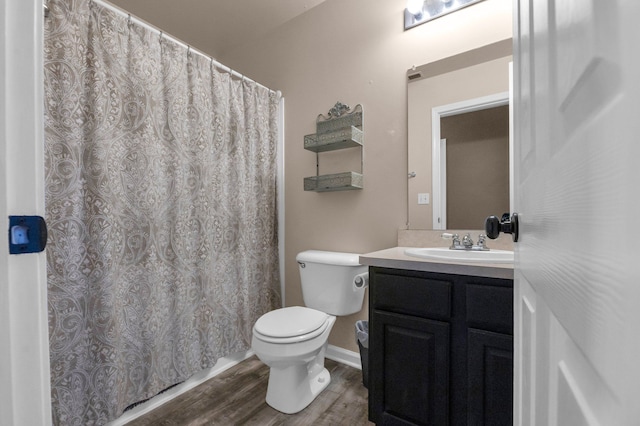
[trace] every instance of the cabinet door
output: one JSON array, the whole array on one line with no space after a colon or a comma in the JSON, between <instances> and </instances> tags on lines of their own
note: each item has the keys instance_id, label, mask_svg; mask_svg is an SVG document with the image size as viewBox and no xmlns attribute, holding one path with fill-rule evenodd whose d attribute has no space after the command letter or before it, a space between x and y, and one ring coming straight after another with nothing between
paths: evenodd
<instances>
[{"instance_id":1,"label":"cabinet door","mask_svg":"<svg viewBox=\"0 0 640 426\"><path fill-rule=\"evenodd\" d=\"M509 335L474 329L469 329L468 334L468 426L485 425L502 425L509 426L513 424L512 414L513 388L513 337Z\"/></svg>"},{"instance_id":2,"label":"cabinet door","mask_svg":"<svg viewBox=\"0 0 640 426\"><path fill-rule=\"evenodd\" d=\"M382 311L374 310L370 325L370 419L378 424L393 425L448 425L449 403L449 323Z\"/></svg>"}]
</instances>

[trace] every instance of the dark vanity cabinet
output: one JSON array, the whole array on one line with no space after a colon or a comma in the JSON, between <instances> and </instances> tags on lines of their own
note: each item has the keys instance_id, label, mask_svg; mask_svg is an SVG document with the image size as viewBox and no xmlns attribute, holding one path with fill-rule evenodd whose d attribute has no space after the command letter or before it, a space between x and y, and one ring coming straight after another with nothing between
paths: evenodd
<instances>
[{"instance_id":1,"label":"dark vanity cabinet","mask_svg":"<svg viewBox=\"0 0 640 426\"><path fill-rule=\"evenodd\" d=\"M371 266L370 270L369 341L369 419L379 425L512 425L513 355L513 281L509 279L489 278L384 268Z\"/></svg>"}]
</instances>

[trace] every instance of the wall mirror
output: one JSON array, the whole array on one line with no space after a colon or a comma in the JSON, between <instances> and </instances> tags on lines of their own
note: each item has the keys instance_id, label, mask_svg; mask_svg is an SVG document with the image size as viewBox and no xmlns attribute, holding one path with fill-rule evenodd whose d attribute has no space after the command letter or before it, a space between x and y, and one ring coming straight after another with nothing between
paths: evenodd
<instances>
[{"instance_id":1,"label":"wall mirror","mask_svg":"<svg viewBox=\"0 0 640 426\"><path fill-rule=\"evenodd\" d=\"M408 82L408 229L483 229L485 217L492 214L498 215L510 211L510 177L509 120L509 68L511 60L511 39L503 41L435 62L410 69L407 74ZM470 184L482 180L481 188ZM488 179L477 179L478 175Z\"/></svg>"}]
</instances>

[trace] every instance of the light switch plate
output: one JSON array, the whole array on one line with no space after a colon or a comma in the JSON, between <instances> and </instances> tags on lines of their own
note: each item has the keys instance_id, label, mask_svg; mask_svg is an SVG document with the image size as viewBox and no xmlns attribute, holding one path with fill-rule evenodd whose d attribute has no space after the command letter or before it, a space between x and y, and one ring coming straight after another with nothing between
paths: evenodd
<instances>
[{"instance_id":1,"label":"light switch plate","mask_svg":"<svg viewBox=\"0 0 640 426\"><path fill-rule=\"evenodd\" d=\"M425 205L430 203L430 194L428 193L419 193L418 196L418 204L421 205Z\"/></svg>"}]
</instances>

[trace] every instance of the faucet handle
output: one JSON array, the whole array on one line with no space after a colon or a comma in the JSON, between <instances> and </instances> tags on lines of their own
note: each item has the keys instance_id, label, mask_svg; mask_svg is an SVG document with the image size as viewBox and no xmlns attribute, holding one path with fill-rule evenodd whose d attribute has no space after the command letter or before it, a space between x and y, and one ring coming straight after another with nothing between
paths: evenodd
<instances>
[{"instance_id":1,"label":"faucet handle","mask_svg":"<svg viewBox=\"0 0 640 426\"><path fill-rule=\"evenodd\" d=\"M454 233L442 233L441 236L441 238L446 239L452 239L454 242L457 241L459 242L459 235Z\"/></svg>"},{"instance_id":2,"label":"faucet handle","mask_svg":"<svg viewBox=\"0 0 640 426\"><path fill-rule=\"evenodd\" d=\"M476 250L487 251L492 250L488 247L487 247L486 241L487 237L485 234L479 234L478 237L478 242L474 248Z\"/></svg>"},{"instance_id":3,"label":"faucet handle","mask_svg":"<svg viewBox=\"0 0 640 426\"><path fill-rule=\"evenodd\" d=\"M450 249L454 249L460 246L460 242L459 235L457 234L446 233L442 233L440 238L447 239L452 239L452 243L450 247Z\"/></svg>"}]
</instances>

